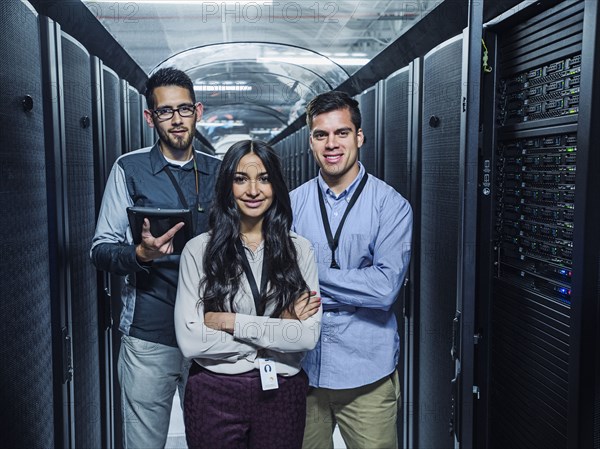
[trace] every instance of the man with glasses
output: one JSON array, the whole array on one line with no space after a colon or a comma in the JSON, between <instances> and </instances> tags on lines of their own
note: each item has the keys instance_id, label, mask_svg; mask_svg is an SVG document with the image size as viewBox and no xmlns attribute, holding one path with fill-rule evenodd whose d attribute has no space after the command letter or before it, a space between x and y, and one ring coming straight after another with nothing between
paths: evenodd
<instances>
[{"instance_id":1,"label":"man with glasses","mask_svg":"<svg viewBox=\"0 0 600 449\"><path fill-rule=\"evenodd\" d=\"M171 68L159 70L148 79L145 94L148 108L144 112L146 123L157 131L159 139L152 147L143 148L123 155L114 164L106 186L91 250L92 261L98 269L126 277L126 283L122 293L123 308L120 321L120 329L123 333L118 365L118 373L122 399L124 448L162 448L166 443L173 397L178 386L182 397L188 366L177 346L174 328L174 310L180 254L174 253L173 238L184 224L179 223L162 235L152 235L148 219L144 220L140 244L134 244L126 210L129 206L142 206L169 209L191 209L194 235L208 231L208 209L213 199L215 182L220 162L217 158L195 151L192 145L196 123L202 118L202 105L196 102L192 81L184 72Z\"/></svg>"}]
</instances>

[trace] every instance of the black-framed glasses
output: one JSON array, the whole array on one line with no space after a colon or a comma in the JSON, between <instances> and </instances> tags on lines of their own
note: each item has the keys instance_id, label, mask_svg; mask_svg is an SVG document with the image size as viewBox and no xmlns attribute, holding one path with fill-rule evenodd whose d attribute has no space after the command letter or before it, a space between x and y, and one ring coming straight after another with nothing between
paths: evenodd
<instances>
[{"instance_id":1,"label":"black-framed glasses","mask_svg":"<svg viewBox=\"0 0 600 449\"><path fill-rule=\"evenodd\" d=\"M168 107L155 109L151 112L155 114L159 121L165 121L171 119L177 111L181 118L182 117L186 118L194 115L196 109L196 105L189 104L191 105L184 105L177 108L170 108Z\"/></svg>"}]
</instances>

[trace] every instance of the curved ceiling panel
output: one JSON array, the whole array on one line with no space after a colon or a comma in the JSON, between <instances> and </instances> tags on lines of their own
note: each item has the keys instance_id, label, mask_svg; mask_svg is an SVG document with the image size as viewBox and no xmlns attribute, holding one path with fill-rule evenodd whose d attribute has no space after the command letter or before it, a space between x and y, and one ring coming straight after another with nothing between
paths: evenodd
<instances>
[{"instance_id":1,"label":"curved ceiling panel","mask_svg":"<svg viewBox=\"0 0 600 449\"><path fill-rule=\"evenodd\" d=\"M157 65L156 69L165 66L175 66L189 73L211 67L215 64L221 64L225 62L255 64L258 71L277 73L300 79L320 79L332 88L339 85L349 77L348 73L340 66L327 57L301 47L283 44L263 42L230 42L192 48L176 54Z\"/></svg>"},{"instance_id":2,"label":"curved ceiling panel","mask_svg":"<svg viewBox=\"0 0 600 449\"><path fill-rule=\"evenodd\" d=\"M209 140L218 153L225 151L233 142L226 138L232 135L238 136L237 140L251 137L268 141L274 136L286 125L285 117L280 111L263 105L243 103L232 103L223 106L211 107L209 111L204 113L202 121L197 124L197 130Z\"/></svg>"},{"instance_id":3,"label":"curved ceiling panel","mask_svg":"<svg viewBox=\"0 0 600 449\"><path fill-rule=\"evenodd\" d=\"M295 46L261 42L240 42L234 43L216 44L193 48L179 53L162 62L154 68L152 72L164 67L176 67L187 72L193 80L197 98L205 107L204 117L213 120L207 129L199 128L214 145L222 133L216 128L221 124L224 132L234 127L243 128L245 133L268 140L282 128L300 116L307 102L317 94L335 88L350 76L343 68L328 58L312 51Z\"/></svg>"},{"instance_id":4,"label":"curved ceiling panel","mask_svg":"<svg viewBox=\"0 0 600 449\"><path fill-rule=\"evenodd\" d=\"M163 65L174 65L187 71L196 83L199 97L205 105L205 118L220 114L228 108L227 114L236 117L244 116L244 125L253 135L267 140L281 128L303 112L305 103L317 93L337 87L381 51L403 31L428 13L438 0L401 1L395 0L260 0L220 0L216 1L182 0L81 0L96 18L115 38L147 74ZM260 105L278 118L268 122L269 114L261 114L251 105ZM245 102L254 114L243 114Z\"/></svg>"}]
</instances>

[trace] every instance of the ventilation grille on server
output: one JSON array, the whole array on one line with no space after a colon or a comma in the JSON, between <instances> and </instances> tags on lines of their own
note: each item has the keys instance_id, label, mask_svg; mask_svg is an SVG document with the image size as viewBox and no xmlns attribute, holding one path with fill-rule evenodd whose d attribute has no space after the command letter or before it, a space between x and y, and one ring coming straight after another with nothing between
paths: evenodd
<instances>
[{"instance_id":1,"label":"ventilation grille on server","mask_svg":"<svg viewBox=\"0 0 600 449\"><path fill-rule=\"evenodd\" d=\"M69 241L68 254L70 266L72 324L71 324L74 372L73 377L75 420L75 439L76 447L101 447L100 398L100 385L98 381L99 352L98 343L98 318L96 270L92 265L89 256L89 246L95 230L94 185L94 166L92 125L89 121L92 114L92 100L86 88L91 84L91 71L89 55L80 43L63 33L62 45L64 88L64 105L68 215L68 229Z\"/></svg>"},{"instance_id":2,"label":"ventilation grille on server","mask_svg":"<svg viewBox=\"0 0 600 449\"><path fill-rule=\"evenodd\" d=\"M142 113L140 107L140 94L132 87L128 85L127 98L127 106L129 109L130 131L130 146L129 151L133 151L142 147Z\"/></svg>"},{"instance_id":3,"label":"ventilation grille on server","mask_svg":"<svg viewBox=\"0 0 600 449\"><path fill-rule=\"evenodd\" d=\"M409 119L409 97L412 90L409 84L409 69L404 69L387 79L385 84L384 141L385 146L383 167L384 171L383 179L408 199L410 177L409 172L409 132L408 127Z\"/></svg>"},{"instance_id":4,"label":"ventilation grille on server","mask_svg":"<svg viewBox=\"0 0 600 449\"><path fill-rule=\"evenodd\" d=\"M118 157L122 154L122 146L120 129L121 127L121 122L120 93L119 95L120 84L118 76L113 72L103 67L103 82L104 88L103 92L106 148L106 153L107 175Z\"/></svg>"},{"instance_id":5,"label":"ventilation grille on server","mask_svg":"<svg viewBox=\"0 0 600 449\"><path fill-rule=\"evenodd\" d=\"M48 227L48 199L46 193L46 166L44 144L43 98L38 18L27 2L0 2L0 59L2 66L0 73L0 115L3 125L0 140L1 173L0 178L0 199L2 206L0 225L2 236L0 243L0 316L2 316L0 356L2 363L0 369L0 419L2 423L2 446L18 448L49 448L55 445L53 410L54 401L61 402L53 394L53 384L60 384L60 378L53 377L53 355L51 312L51 284L49 268ZM25 110L22 103L26 95L31 97L31 110Z\"/></svg>"},{"instance_id":6,"label":"ventilation grille on server","mask_svg":"<svg viewBox=\"0 0 600 449\"><path fill-rule=\"evenodd\" d=\"M577 148L577 118L579 111L582 27L584 2L565 1L498 32L498 50L495 120L497 139L494 151L495 168L494 195L495 204L494 233L495 246L491 334L490 417L490 439L493 447L561 448L567 445L571 281L573 274L573 245Z\"/></svg>"},{"instance_id":7,"label":"ventilation grille on server","mask_svg":"<svg viewBox=\"0 0 600 449\"><path fill-rule=\"evenodd\" d=\"M433 51L425 57L423 64L423 118L421 162L421 175L420 256L419 273L420 277L419 324L421 330L428 333L428 337L419 340L419 416L424 420L447 420L451 413L449 401L440 398L451 398L451 385L448 380L454 378L454 366L448 350L451 346L451 325L456 311L457 263L457 250L456 239L459 227L459 197L460 99L462 68L462 39L454 38ZM445 448L454 446L453 439L445 426L418 426L418 448Z\"/></svg>"},{"instance_id":8,"label":"ventilation grille on server","mask_svg":"<svg viewBox=\"0 0 600 449\"><path fill-rule=\"evenodd\" d=\"M302 176L302 160L303 154L300 147L301 143L301 135L300 131L296 131L293 136L292 161L293 166L294 182L294 189L300 185Z\"/></svg>"},{"instance_id":9,"label":"ventilation grille on server","mask_svg":"<svg viewBox=\"0 0 600 449\"><path fill-rule=\"evenodd\" d=\"M377 169L377 157L376 153L378 149L376 142L377 137L376 132L376 122L377 89L375 88L360 95L359 100L362 118L362 128L365 139L364 143L359 152L359 157L367 172L376 176L380 176Z\"/></svg>"}]
</instances>

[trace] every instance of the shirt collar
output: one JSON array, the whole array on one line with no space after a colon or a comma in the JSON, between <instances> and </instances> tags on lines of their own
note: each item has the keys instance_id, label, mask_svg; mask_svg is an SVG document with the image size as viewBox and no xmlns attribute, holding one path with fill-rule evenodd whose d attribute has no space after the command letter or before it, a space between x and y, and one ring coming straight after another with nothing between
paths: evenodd
<instances>
[{"instance_id":1,"label":"shirt collar","mask_svg":"<svg viewBox=\"0 0 600 449\"><path fill-rule=\"evenodd\" d=\"M153 174L156 174L161 171L167 166L170 165L165 158L160 150L159 143L161 141L157 141L153 146L150 153L151 164L152 168ZM194 156L196 159L197 168L200 173L208 174L208 173L199 159L199 152L194 149L193 152ZM180 168L187 171L193 170L194 166L193 158Z\"/></svg>"},{"instance_id":2,"label":"shirt collar","mask_svg":"<svg viewBox=\"0 0 600 449\"><path fill-rule=\"evenodd\" d=\"M365 172L364 167L359 160L359 171L356 177L349 185L345 190L341 192L337 195L331 190L323 178L320 171L319 172L317 178L320 189L325 192L325 194L337 200L345 197L350 198L360 182Z\"/></svg>"},{"instance_id":3,"label":"shirt collar","mask_svg":"<svg viewBox=\"0 0 600 449\"><path fill-rule=\"evenodd\" d=\"M249 256L253 261L257 261L261 259L264 251L264 238L258 246L254 252L246 243L245 243L243 239L240 239L242 243L242 246L245 248L247 256L249 255Z\"/></svg>"}]
</instances>

